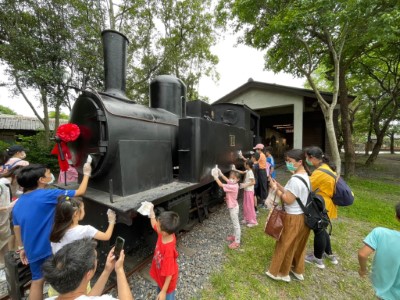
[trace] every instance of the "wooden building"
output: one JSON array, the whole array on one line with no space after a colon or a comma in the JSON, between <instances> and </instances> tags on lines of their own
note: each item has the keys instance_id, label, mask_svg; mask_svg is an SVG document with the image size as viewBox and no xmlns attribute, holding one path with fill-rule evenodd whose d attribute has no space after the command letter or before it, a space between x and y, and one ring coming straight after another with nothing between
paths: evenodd
<instances>
[{"instance_id":1,"label":"wooden building","mask_svg":"<svg viewBox=\"0 0 400 300\"><path fill-rule=\"evenodd\" d=\"M293 148L302 148L313 145L319 146L329 154L329 146L326 131L326 127L323 114L320 108L313 90L291 87L280 85L254 81L250 78L249 81L213 103L226 103L245 104L260 115L260 130L261 142L265 145L271 145L274 150L274 155L278 157L282 157L285 150ZM321 92L321 94L327 102L332 102L332 93ZM338 118L339 112L338 107L334 112L334 118Z\"/></svg>"},{"instance_id":2,"label":"wooden building","mask_svg":"<svg viewBox=\"0 0 400 300\"><path fill-rule=\"evenodd\" d=\"M44 130L43 124L35 117L29 117L17 115L10 115L0 114L0 140L11 144L15 142L18 135L29 136L34 135L38 132ZM50 119L49 126L50 124L50 130L54 130L55 123L55 119ZM60 125L69 122L66 120L60 120Z\"/></svg>"}]
</instances>

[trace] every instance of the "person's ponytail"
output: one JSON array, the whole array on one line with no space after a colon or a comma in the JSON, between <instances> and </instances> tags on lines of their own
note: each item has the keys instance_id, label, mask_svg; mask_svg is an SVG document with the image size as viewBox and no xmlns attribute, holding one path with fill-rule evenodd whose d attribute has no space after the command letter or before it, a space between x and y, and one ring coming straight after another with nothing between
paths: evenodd
<instances>
[{"instance_id":1,"label":"person's ponytail","mask_svg":"<svg viewBox=\"0 0 400 300\"><path fill-rule=\"evenodd\" d=\"M53 227L50 236L50 241L54 243L58 243L63 237L71 225L73 221L73 216L76 211L79 210L82 203L81 199L77 197L59 196L55 214Z\"/></svg>"}]
</instances>

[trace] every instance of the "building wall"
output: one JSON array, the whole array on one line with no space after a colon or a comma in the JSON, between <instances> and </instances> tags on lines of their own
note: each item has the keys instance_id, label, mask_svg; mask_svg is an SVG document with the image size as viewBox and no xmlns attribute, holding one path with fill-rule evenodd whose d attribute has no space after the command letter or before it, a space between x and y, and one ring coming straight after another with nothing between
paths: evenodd
<instances>
[{"instance_id":1,"label":"building wall","mask_svg":"<svg viewBox=\"0 0 400 300\"><path fill-rule=\"evenodd\" d=\"M259 90L256 89L245 92L229 101L230 103L245 104L254 110L256 110L268 107L274 107L291 105L295 103L302 105L303 101L303 96L296 95L289 93L277 93L259 89Z\"/></svg>"},{"instance_id":2,"label":"building wall","mask_svg":"<svg viewBox=\"0 0 400 300\"><path fill-rule=\"evenodd\" d=\"M254 110L258 110L267 108L282 107L283 110L288 107L290 107L290 109L293 114L293 123L294 127L293 140L293 148L303 148L303 109L304 105L302 96L289 93L280 93L272 92L265 90L258 89L254 89L243 93L229 101L230 103L241 104L245 104Z\"/></svg>"}]
</instances>

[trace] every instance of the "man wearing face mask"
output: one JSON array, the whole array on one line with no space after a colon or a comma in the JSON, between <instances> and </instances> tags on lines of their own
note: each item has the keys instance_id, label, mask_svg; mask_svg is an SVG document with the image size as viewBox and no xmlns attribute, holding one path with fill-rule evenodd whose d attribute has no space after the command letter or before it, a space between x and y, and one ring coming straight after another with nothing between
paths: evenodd
<instances>
[{"instance_id":1,"label":"man wearing face mask","mask_svg":"<svg viewBox=\"0 0 400 300\"><path fill-rule=\"evenodd\" d=\"M43 286L44 282L41 267L45 260L52 255L51 247L49 238L53 223L55 210L58 196L63 195L71 197L78 196L82 196L86 191L91 171L90 163L86 163L83 168L83 178L78 190L45 189L48 185L54 182L54 177L50 170L46 166L37 164L27 166L21 169L17 179L19 185L25 190L13 208L13 218L16 240L22 263L27 264L29 263L32 275L32 281L30 291L30 299L43 299Z\"/></svg>"}]
</instances>

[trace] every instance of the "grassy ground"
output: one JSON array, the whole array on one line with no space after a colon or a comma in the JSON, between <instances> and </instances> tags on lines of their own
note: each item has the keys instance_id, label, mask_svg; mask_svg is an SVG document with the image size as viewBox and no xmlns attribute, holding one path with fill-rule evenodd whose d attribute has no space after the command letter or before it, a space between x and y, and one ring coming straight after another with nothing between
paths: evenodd
<instances>
[{"instance_id":1,"label":"grassy ground","mask_svg":"<svg viewBox=\"0 0 400 300\"><path fill-rule=\"evenodd\" d=\"M292 283L277 282L270 279L264 274L270 262L274 247L274 240L263 233L263 225L265 221L267 212L263 210L258 217L261 226L253 228L243 228L242 246L239 250L233 251L226 248L227 259L221 270L213 275L209 284L204 290L201 299L347 299L375 299L373 289L368 279L361 279L358 275L358 268L357 251L362 245L363 238L376 226L382 226L400 230L400 224L394 219L394 205L400 201L400 155L389 155L380 157L375 167L368 169L364 168L361 164L364 159L361 155L358 159L359 167L359 175L348 182L356 196L355 203L349 207L341 207L339 211L339 219L333 221L332 246L339 259L339 265L335 266L326 261L326 269L321 270L314 266L306 264L305 281L301 282L292 280ZM278 180L284 183L288 176L282 169L278 174ZM312 234L307 249L312 250Z\"/></svg>"}]
</instances>

